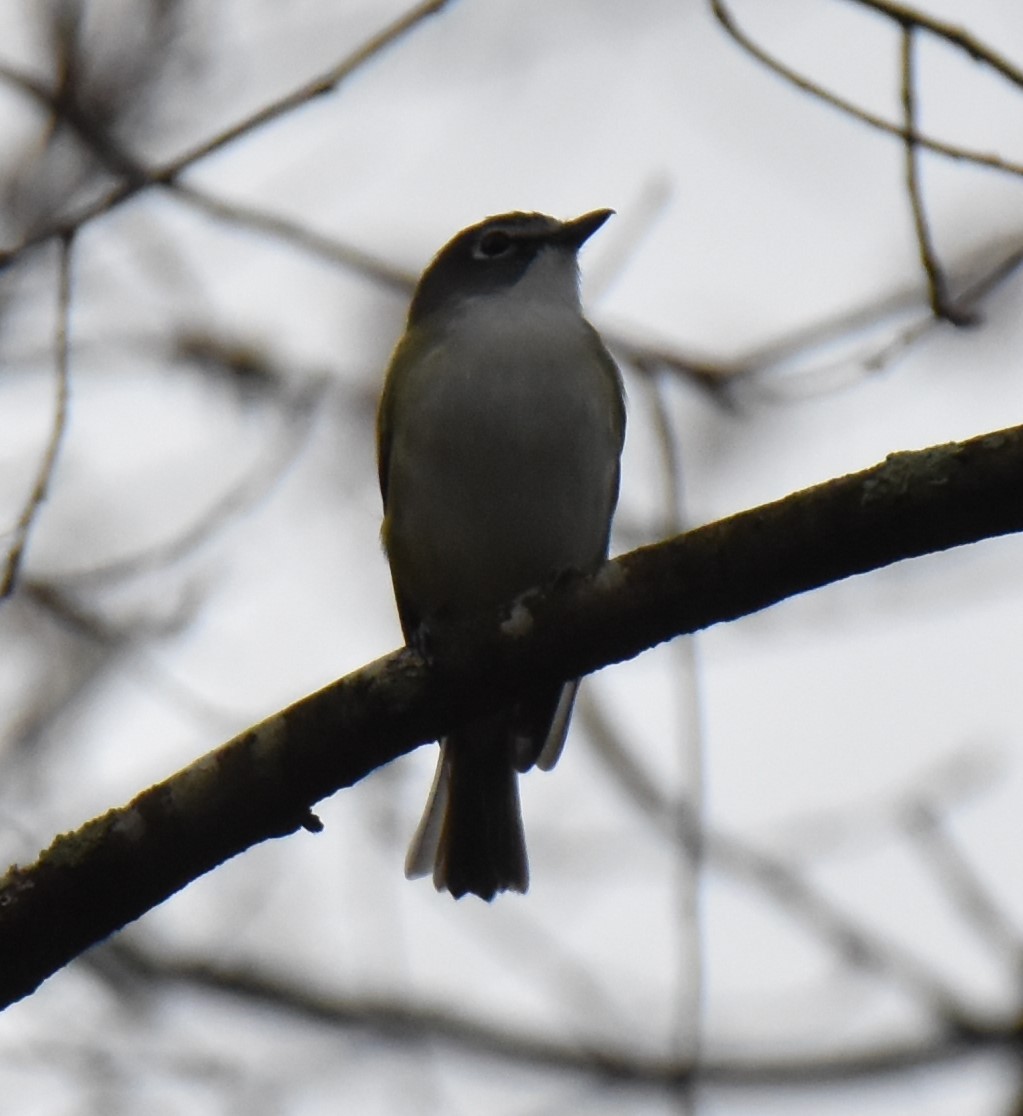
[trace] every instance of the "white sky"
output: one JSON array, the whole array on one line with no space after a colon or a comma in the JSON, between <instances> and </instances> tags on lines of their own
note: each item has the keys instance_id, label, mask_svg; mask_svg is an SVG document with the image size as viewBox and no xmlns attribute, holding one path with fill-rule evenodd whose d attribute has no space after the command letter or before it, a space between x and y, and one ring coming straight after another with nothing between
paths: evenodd
<instances>
[{"instance_id":1,"label":"white sky","mask_svg":"<svg viewBox=\"0 0 1023 1116\"><path fill-rule=\"evenodd\" d=\"M923 291L897 144L794 92L738 51L700 3L659 0L468 0L452 5L342 87L202 163L188 180L224 197L264 207L416 273L453 231L491 212L535 208L564 217L609 204L619 212L583 254L584 288L597 326L726 360L904 290ZM76 246L72 421L54 489L33 537L27 572L44 576L91 567L176 535L281 439L280 415L165 368L165 340L184 325L262 347L297 383L320 376L328 386L306 444L268 496L187 561L97 597L113 616L168 615L193 596L201 603L192 625L125 655L37 744L46 759L1 789L3 856L27 860L57 832L123 800L279 706L394 647L400 639L381 552L369 399L400 327L404 300L294 248L211 219L153 192L86 228ZM809 595L698 638L698 712L678 704L683 660L666 648L589 682L643 763L670 787L683 785L681 727L701 722L707 815L712 825L793 860L828 897L920 958L984 1013L1013 1007L1013 967L970 930L884 811L967 755L988 775L952 813L954 834L1001 904L1023 925L1017 866L1021 815L1021 540L1007 539L894 568ZM615 790L578 729L556 774L523 781L533 884L528 897L458 904L402 877L403 850L427 790L433 755L424 753L321 805L327 833L261 846L195 884L132 930L152 949L282 969L325 994L406 993L566 1041L605 1042L658 1055L671 1050L679 1003L679 870L651 826ZM113 1043L111 1079L132 1098L127 1111L320 1113L342 1111L668 1112L660 1093L592 1091L548 1076L437 1055L381 1052L180 992L134 1023L104 984L79 965L0 1017L0 1087L26 1113L72 1112L103 1089L73 1070L101 1033ZM879 375L860 377L842 349L811 354L808 368L839 360L841 390L784 367L725 411L686 383L669 390L690 519L704 522L907 450L1015 424L1023 413L1018 276L985 304L983 328L939 331ZM833 1050L918 1028L920 1008L876 981L844 971L815 937L745 886L711 872L703 895L708 1053ZM304 82L404 9L397 3L196 3L189 31L201 63L171 85L138 150L164 158ZM873 112L898 113L897 37L886 23L841 0L736 1L735 13L757 39ZM52 384L45 372L54 298L52 254L17 276L0 350L0 504L4 524L16 515L49 423ZM791 1092L708 1089L699 1114L997 1113L1010 1083L997 1064L981 1060L913 1078ZM1023 188L1014 177L925 158L923 175L937 245L954 282L1023 234ZM921 51L922 123L946 138L1023 162L1023 98L942 47ZM649 395L627 369L631 411L617 549L658 537L664 510ZM15 601L0 612L0 694L14 708L45 678L66 637L25 635L32 615ZM1007 0L971 4L969 30L1023 65L1023 9ZM0 61L35 67L41 55L25 30L30 4L0 0ZM22 152L41 119L0 82L0 151ZM165 1064L205 1060L237 1076L187 1087ZM920 7L962 21L960 4Z\"/></svg>"}]
</instances>

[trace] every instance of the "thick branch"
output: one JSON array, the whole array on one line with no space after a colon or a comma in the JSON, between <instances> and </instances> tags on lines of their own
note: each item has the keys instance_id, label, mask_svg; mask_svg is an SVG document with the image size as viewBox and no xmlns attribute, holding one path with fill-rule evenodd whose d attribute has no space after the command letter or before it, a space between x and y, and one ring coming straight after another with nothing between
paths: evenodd
<instances>
[{"instance_id":1,"label":"thick branch","mask_svg":"<svg viewBox=\"0 0 1023 1116\"><path fill-rule=\"evenodd\" d=\"M311 805L466 718L499 706L518 690L536 681L574 677L630 657L665 640L753 612L804 591L904 559L1023 529L1023 426L958 443L891 455L881 464L625 555L592 577L571 579L519 602L506 617L495 640L493 618L481 618L435 648L431 663L407 649L377 661L276 714L117 810L57 839L32 867L12 869L0 884L0 1004L25 996L69 960L225 860L261 840L316 826Z\"/></svg>"}]
</instances>

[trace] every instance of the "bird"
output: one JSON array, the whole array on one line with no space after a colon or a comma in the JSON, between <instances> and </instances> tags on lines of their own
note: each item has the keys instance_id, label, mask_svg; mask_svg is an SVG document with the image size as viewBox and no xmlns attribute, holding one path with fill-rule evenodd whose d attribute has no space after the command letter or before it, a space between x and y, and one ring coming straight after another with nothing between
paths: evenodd
<instances>
[{"instance_id":1,"label":"bird","mask_svg":"<svg viewBox=\"0 0 1023 1116\"><path fill-rule=\"evenodd\" d=\"M415 286L403 332L387 368L377 416L378 473L383 505L382 535L403 635L410 646L428 646L430 633L503 605L569 571L592 572L607 559L612 518L617 504L625 429L625 400L620 370L581 308L577 253L614 211L601 208L565 222L541 213L513 212L492 216L459 232L435 256ZM498 712L456 725L442 738L435 778L404 867L409 879L431 874L437 890L491 900L499 891L527 891L529 875L517 777L534 766L549 771L562 752L578 681L531 688Z\"/></svg>"}]
</instances>

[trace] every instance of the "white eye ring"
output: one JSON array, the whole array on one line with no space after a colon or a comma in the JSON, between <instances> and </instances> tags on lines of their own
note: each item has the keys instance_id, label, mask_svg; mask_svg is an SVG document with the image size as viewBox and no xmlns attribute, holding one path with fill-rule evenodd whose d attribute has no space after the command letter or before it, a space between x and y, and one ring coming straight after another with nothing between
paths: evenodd
<instances>
[{"instance_id":1,"label":"white eye ring","mask_svg":"<svg viewBox=\"0 0 1023 1116\"><path fill-rule=\"evenodd\" d=\"M513 238L506 232L500 229L495 229L487 232L482 235L474 248L473 255L475 259L496 259L508 254L514 244Z\"/></svg>"}]
</instances>

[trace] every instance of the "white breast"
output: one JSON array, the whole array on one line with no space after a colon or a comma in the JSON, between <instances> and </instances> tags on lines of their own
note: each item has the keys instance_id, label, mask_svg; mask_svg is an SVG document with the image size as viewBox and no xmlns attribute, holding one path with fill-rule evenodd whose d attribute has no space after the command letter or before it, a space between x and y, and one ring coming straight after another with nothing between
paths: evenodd
<instances>
[{"instance_id":1,"label":"white breast","mask_svg":"<svg viewBox=\"0 0 1023 1116\"><path fill-rule=\"evenodd\" d=\"M572 298L542 297L565 287L550 274L533 277L532 270L511 292L473 300L406 375L401 420L395 424L388 484L387 544L393 567L401 573L402 589L424 617L440 611L466 612L498 604L565 568L590 568L605 555L609 523L616 495L619 446L614 395L616 389L598 339L579 312L572 275Z\"/></svg>"}]
</instances>

